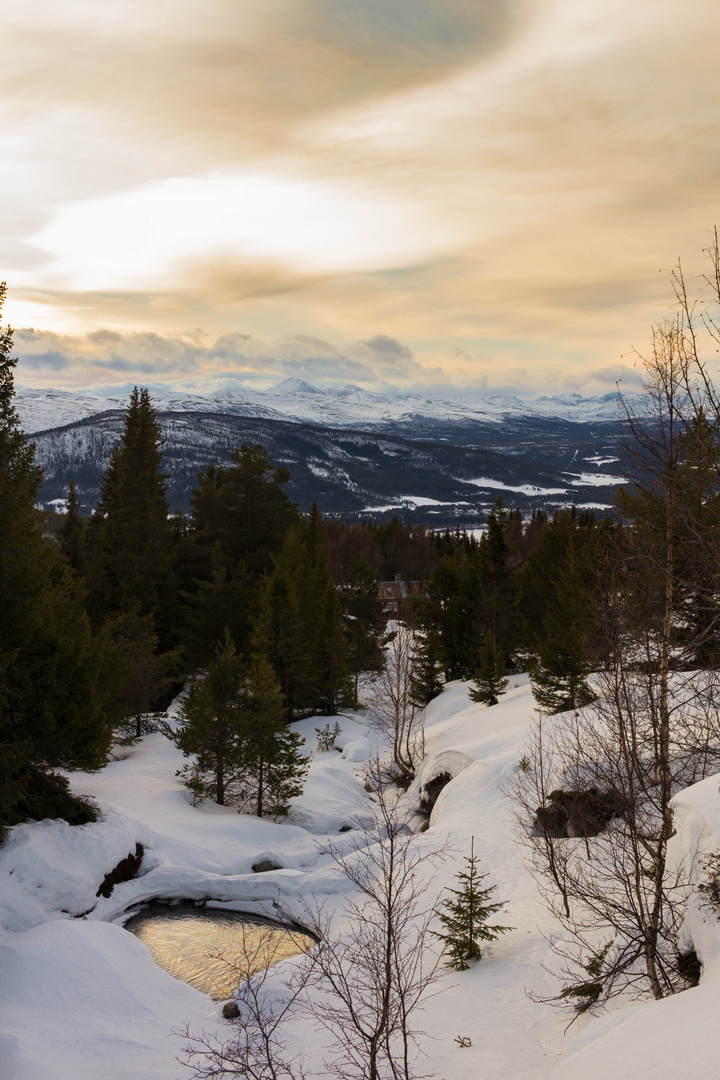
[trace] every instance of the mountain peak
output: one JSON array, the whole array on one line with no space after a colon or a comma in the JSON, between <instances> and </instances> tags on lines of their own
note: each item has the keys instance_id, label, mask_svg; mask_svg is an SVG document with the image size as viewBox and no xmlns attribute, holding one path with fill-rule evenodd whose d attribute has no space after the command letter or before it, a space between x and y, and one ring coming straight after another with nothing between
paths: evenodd
<instances>
[{"instance_id":1,"label":"mountain peak","mask_svg":"<svg viewBox=\"0 0 720 1080\"><path fill-rule=\"evenodd\" d=\"M273 387L268 392L272 394L323 394L323 391L304 380L294 377L288 377Z\"/></svg>"}]
</instances>

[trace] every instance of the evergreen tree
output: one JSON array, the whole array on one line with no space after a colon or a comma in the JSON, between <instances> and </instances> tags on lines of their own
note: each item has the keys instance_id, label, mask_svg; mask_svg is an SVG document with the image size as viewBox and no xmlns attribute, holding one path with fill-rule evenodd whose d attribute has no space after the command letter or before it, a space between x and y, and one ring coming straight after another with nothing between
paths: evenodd
<instances>
[{"instance_id":1,"label":"evergreen tree","mask_svg":"<svg viewBox=\"0 0 720 1080\"><path fill-rule=\"evenodd\" d=\"M180 663L180 648L160 653L158 638L151 615L140 616L136 611L121 614L107 622L99 635L102 652L102 676L100 692L107 718L119 742L131 743L155 729L146 716L159 702L176 677Z\"/></svg>"},{"instance_id":2,"label":"evergreen tree","mask_svg":"<svg viewBox=\"0 0 720 1080\"><path fill-rule=\"evenodd\" d=\"M250 447L243 443L239 450L233 450L231 467L213 465L200 475L198 488L193 492L191 530L188 545L209 553L216 542L220 544L224 561L231 574L239 563L243 562L252 574L259 575L272 569L274 557L279 551L286 533L298 517L296 508L283 489L291 476L286 468L273 466L267 453L260 444Z\"/></svg>"},{"instance_id":3,"label":"evergreen tree","mask_svg":"<svg viewBox=\"0 0 720 1080\"><path fill-rule=\"evenodd\" d=\"M65 780L51 771L56 768L98 768L105 762L110 738L97 698L98 658L85 612L82 586L65 564L57 544L45 536L45 520L35 507L43 472L34 462L34 446L26 441L13 405L12 331L7 327L0 330L0 763L0 828L28 816L39 817L63 815L88 820L93 812L70 798ZM0 309L6 292L4 284L0 288Z\"/></svg>"},{"instance_id":4,"label":"evergreen tree","mask_svg":"<svg viewBox=\"0 0 720 1080\"><path fill-rule=\"evenodd\" d=\"M236 652L230 633L226 631L223 641L218 644L215 657L204 677L191 679L187 694L179 713L182 725L175 734L175 742L186 756L195 755L195 760L181 771L193 793L202 798L213 796L218 805L225 805L228 784L237 780L243 758L242 748L246 729L240 699L244 676L242 661Z\"/></svg>"},{"instance_id":5,"label":"evergreen tree","mask_svg":"<svg viewBox=\"0 0 720 1080\"><path fill-rule=\"evenodd\" d=\"M359 676L362 671L380 671L384 661L382 649L383 637L386 628L387 618L378 597L378 584L376 576L367 562L357 559L351 566L347 582L343 584L341 598L348 645L348 662L353 684L353 700L357 702Z\"/></svg>"},{"instance_id":6,"label":"evergreen tree","mask_svg":"<svg viewBox=\"0 0 720 1080\"><path fill-rule=\"evenodd\" d=\"M444 684L440 659L440 650L437 629L430 623L427 627L415 635L413 646L414 654L412 672L412 694L415 705L419 708L423 708L434 698L442 692Z\"/></svg>"},{"instance_id":7,"label":"evergreen tree","mask_svg":"<svg viewBox=\"0 0 720 1080\"><path fill-rule=\"evenodd\" d=\"M268 810L274 815L285 815L290 800L302 794L304 782L309 766L308 760L300 754L300 747L305 743L299 733L287 728L284 722L285 709L281 690L272 667L265 659L259 659L252 664L248 672L242 697L242 709L245 728L242 756L243 787L245 796L253 798L257 816L262 817Z\"/></svg>"},{"instance_id":8,"label":"evergreen tree","mask_svg":"<svg viewBox=\"0 0 720 1080\"><path fill-rule=\"evenodd\" d=\"M469 691L469 696L472 701L493 706L498 704L498 695L503 693L507 686L508 680L504 678L505 670L502 654L496 649L495 636L492 631L487 631L485 641L481 655L480 664L473 677L474 688Z\"/></svg>"},{"instance_id":9,"label":"evergreen tree","mask_svg":"<svg viewBox=\"0 0 720 1080\"><path fill-rule=\"evenodd\" d=\"M79 512L82 505L78 498L75 481L73 479L69 485L65 516L57 531L57 535L63 555L70 566L76 573L83 574L85 565L85 522Z\"/></svg>"},{"instance_id":10,"label":"evergreen tree","mask_svg":"<svg viewBox=\"0 0 720 1080\"><path fill-rule=\"evenodd\" d=\"M100 500L89 526L91 609L99 625L108 614L134 610L153 618L163 648L174 638L176 587L172 567L174 539L166 494L167 475L161 471L162 433L148 390L136 387L131 394L119 445L114 448L100 489Z\"/></svg>"},{"instance_id":11,"label":"evergreen tree","mask_svg":"<svg viewBox=\"0 0 720 1080\"><path fill-rule=\"evenodd\" d=\"M210 580L196 580L190 589L181 594L185 604L183 643L187 664L191 670L206 666L210 661L216 642L223 637L224 629L228 628L240 654L245 656L249 650L249 638L251 630L251 613L257 593L257 584L242 561L230 570L225 562L220 542L216 542L212 547Z\"/></svg>"},{"instance_id":12,"label":"evergreen tree","mask_svg":"<svg viewBox=\"0 0 720 1080\"><path fill-rule=\"evenodd\" d=\"M543 623L544 635L529 666L534 697L542 708L552 713L578 709L593 700L593 694L586 680L592 668L589 643L592 626L590 597L584 585L573 542L568 548L563 568L555 587L555 599L550 605Z\"/></svg>"},{"instance_id":13,"label":"evergreen tree","mask_svg":"<svg viewBox=\"0 0 720 1080\"><path fill-rule=\"evenodd\" d=\"M301 710L306 698L308 653L296 590L290 574L279 565L273 573L266 578L260 595L258 615L252 639L253 661L266 660L273 668L281 688L288 718L292 718L296 711Z\"/></svg>"},{"instance_id":14,"label":"evergreen tree","mask_svg":"<svg viewBox=\"0 0 720 1080\"><path fill-rule=\"evenodd\" d=\"M488 902L496 886L482 888L481 884L487 874L479 874L479 857L474 856L474 836L471 840L471 853L466 859L466 869L457 873L460 889L449 889L453 897L444 901L438 916L446 932L434 932L444 942L448 957L448 966L456 970L467 970L470 960L480 960L481 954L480 942L496 940L499 935L514 928L500 925L486 925L487 919L505 906L506 902Z\"/></svg>"}]
</instances>

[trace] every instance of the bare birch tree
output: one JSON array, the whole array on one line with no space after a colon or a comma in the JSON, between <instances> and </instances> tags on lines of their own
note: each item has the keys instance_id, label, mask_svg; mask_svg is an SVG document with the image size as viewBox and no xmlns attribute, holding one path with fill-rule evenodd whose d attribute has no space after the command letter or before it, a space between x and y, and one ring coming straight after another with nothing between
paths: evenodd
<instances>
[{"instance_id":1,"label":"bare birch tree","mask_svg":"<svg viewBox=\"0 0 720 1080\"><path fill-rule=\"evenodd\" d=\"M391 746L392 760L392 778L399 786L407 788L414 778L417 766L424 756L424 709L417 704L414 692L414 666L415 660L414 631L399 623L386 647L386 665L375 681L368 705L376 727L386 735Z\"/></svg>"},{"instance_id":2,"label":"bare birch tree","mask_svg":"<svg viewBox=\"0 0 720 1080\"><path fill-rule=\"evenodd\" d=\"M321 941L308 955L309 1008L318 1025L331 1034L333 1053L327 1067L340 1080L411 1080L419 1075L416 1071L421 1033L416 1017L438 977L439 951L430 944L430 923L434 913L434 898L429 899L430 883L420 869L439 862L443 853L421 853L403 815L398 813L398 801L378 778L375 822L354 832L349 851L331 844L325 850L335 858L336 865L355 888L358 898L344 904L343 914L350 931L338 932L338 920L321 909L311 913L313 929Z\"/></svg>"},{"instance_id":3,"label":"bare birch tree","mask_svg":"<svg viewBox=\"0 0 720 1080\"><path fill-rule=\"evenodd\" d=\"M276 979L270 980L272 966L284 955L284 942L273 927L264 934L242 935L239 958L233 962L225 961L230 972L237 977L238 990L234 1000L238 1012L232 1021L232 1034L227 1040L205 1030L198 1034L192 1033L187 1026L178 1033L185 1041L178 1060L192 1072L192 1080L211 1080L224 1077L243 1077L247 1080L304 1080L305 1074L302 1058L289 1052L284 1030L287 1024L297 1013L304 986L302 978L297 979L291 987L286 980L278 990ZM306 946L298 942L300 951Z\"/></svg>"}]
</instances>

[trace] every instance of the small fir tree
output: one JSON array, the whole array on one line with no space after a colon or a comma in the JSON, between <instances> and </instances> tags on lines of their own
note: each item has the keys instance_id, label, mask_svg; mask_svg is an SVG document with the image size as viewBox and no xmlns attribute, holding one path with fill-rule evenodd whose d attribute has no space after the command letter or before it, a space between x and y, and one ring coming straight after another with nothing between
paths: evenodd
<instances>
[{"instance_id":1,"label":"small fir tree","mask_svg":"<svg viewBox=\"0 0 720 1080\"><path fill-rule=\"evenodd\" d=\"M287 717L291 719L302 708L307 696L309 654L295 585L290 575L282 566L278 566L273 573L264 580L259 597L258 612L252 639L252 654L254 662L265 659L272 665L283 694Z\"/></svg>"},{"instance_id":2,"label":"small fir tree","mask_svg":"<svg viewBox=\"0 0 720 1080\"><path fill-rule=\"evenodd\" d=\"M181 774L196 797L213 797L219 805L225 805L227 785L236 778L242 759L242 745L245 732L245 723L241 707L240 694L243 681L242 659L237 655L230 633L226 630L224 639L218 646L215 657L204 677L192 679L186 698L180 711L181 726L174 736L176 744L186 756L196 755L194 762L184 767Z\"/></svg>"},{"instance_id":3,"label":"small fir tree","mask_svg":"<svg viewBox=\"0 0 720 1080\"><path fill-rule=\"evenodd\" d=\"M80 574L84 573L85 551L85 522L79 511L82 505L77 495L75 480L71 480L69 486L65 516L57 531L60 546L67 562L76 573Z\"/></svg>"},{"instance_id":4,"label":"small fir tree","mask_svg":"<svg viewBox=\"0 0 720 1080\"><path fill-rule=\"evenodd\" d=\"M444 901L438 915L440 921L445 928L445 932L434 932L445 944L448 966L456 970L466 970L469 966L468 961L481 959L480 941L495 941L499 935L514 928L498 925L486 925L486 919L504 907L507 902L490 903L489 899L497 886L482 888L481 883L487 875L478 873L479 857L474 856L474 836L471 840L471 853L466 859L466 870L458 872L457 877L462 888L449 890L453 896Z\"/></svg>"},{"instance_id":5,"label":"small fir tree","mask_svg":"<svg viewBox=\"0 0 720 1080\"><path fill-rule=\"evenodd\" d=\"M246 799L251 792L254 800L256 816L261 817L268 811L277 816L287 814L289 800L301 794L310 762L299 753L304 740L298 733L286 727L282 692L272 667L267 660L260 658L253 663L247 674L242 700L241 711L245 727L244 739L240 752L240 769L243 774L243 788Z\"/></svg>"},{"instance_id":6,"label":"small fir tree","mask_svg":"<svg viewBox=\"0 0 720 1080\"><path fill-rule=\"evenodd\" d=\"M412 696L415 703L419 708L424 708L430 701L441 693L444 687L444 682L440 656L440 646L436 627L429 624L426 629L415 635L413 646Z\"/></svg>"},{"instance_id":7,"label":"small fir tree","mask_svg":"<svg viewBox=\"0 0 720 1080\"><path fill-rule=\"evenodd\" d=\"M578 709L595 699L586 679L591 669L589 640L592 629L592 619L590 598L584 584L574 545L571 541L555 590L555 599L549 608L544 621L544 636L529 667L533 694L539 706L551 713Z\"/></svg>"},{"instance_id":8,"label":"small fir tree","mask_svg":"<svg viewBox=\"0 0 720 1080\"><path fill-rule=\"evenodd\" d=\"M365 671L378 672L385 662L382 647L388 619L378 596L378 580L370 565L362 559L357 559L351 566L347 582L343 586L341 595L348 648L348 661L353 683L354 703L358 698L359 675Z\"/></svg>"},{"instance_id":9,"label":"small fir tree","mask_svg":"<svg viewBox=\"0 0 720 1080\"><path fill-rule=\"evenodd\" d=\"M485 636L485 641L481 655L480 664L473 677L473 688L469 692L469 696L472 701L493 706L498 704L498 696L504 692L509 681L504 677L505 671L503 658L496 646L494 633L488 631Z\"/></svg>"}]
</instances>

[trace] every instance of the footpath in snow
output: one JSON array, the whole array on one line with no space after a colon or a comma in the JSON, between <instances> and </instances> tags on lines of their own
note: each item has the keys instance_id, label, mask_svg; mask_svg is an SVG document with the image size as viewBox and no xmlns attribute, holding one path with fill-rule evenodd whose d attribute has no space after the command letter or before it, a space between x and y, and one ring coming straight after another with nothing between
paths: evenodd
<instances>
[{"instance_id":1,"label":"footpath in snow","mask_svg":"<svg viewBox=\"0 0 720 1080\"><path fill-rule=\"evenodd\" d=\"M186 1072L176 1059L182 1042L174 1032L183 1026L230 1035L218 1004L157 968L144 945L121 927L128 909L147 899L169 897L202 900L257 914L298 918L307 899L339 912L351 886L320 847L329 837L339 845L353 835L342 830L372 816L372 803L363 786L363 763L378 744L363 712L341 719L340 750L317 753L314 728L326 722L315 718L296 725L314 753L306 788L284 823L256 819L207 802L196 807L176 774L183 756L163 734L149 735L98 774L72 774L73 789L94 799L102 811L98 823L75 827L52 821L16 826L0 851L0 1077L10 1080L176 1080ZM687 927L705 966L700 986L662 1002L616 1002L611 1013L580 1018L565 1035L568 1016L530 999L557 991L557 984L545 968L553 963L550 941L558 929L548 915L516 846L512 805L504 792L517 766L534 706L526 676L516 676L496 708L469 703L465 684L453 683L427 708L426 758L408 798L416 798L420 785L443 771L455 777L440 794L427 830L415 838L421 854L448 847L448 856L440 871L426 863L435 896L451 886L472 838L497 899L509 901L501 920L516 928L485 949L483 960L464 973L446 972L423 1018L427 1059L422 1071L449 1080L561 1080L623 1078L717 1080L720 1057L720 933L716 919L692 903ZM675 855L720 847L720 801L717 778L711 777L676 798ZM103 877L140 842L145 850L140 877L116 886L109 899L95 896ZM322 1038L307 1021L293 1024L293 1050L306 1053L309 1077L322 1074ZM252 865L267 859L279 870L254 874ZM469 1037L473 1045L460 1048L455 1038Z\"/></svg>"}]
</instances>

